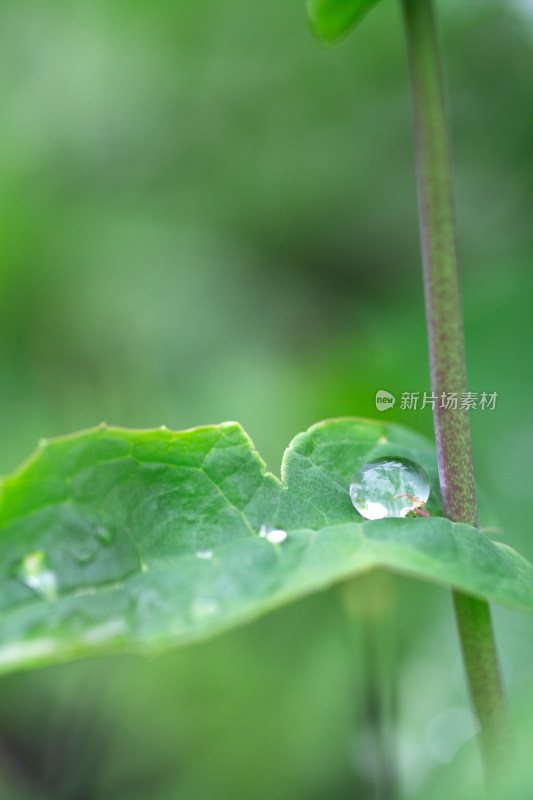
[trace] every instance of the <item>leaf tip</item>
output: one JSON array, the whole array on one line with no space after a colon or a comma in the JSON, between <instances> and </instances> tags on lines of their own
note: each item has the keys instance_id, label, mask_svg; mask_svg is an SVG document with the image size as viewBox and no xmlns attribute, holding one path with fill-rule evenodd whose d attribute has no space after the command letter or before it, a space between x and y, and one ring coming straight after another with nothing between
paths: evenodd
<instances>
[{"instance_id":1,"label":"leaf tip","mask_svg":"<svg viewBox=\"0 0 533 800\"><path fill-rule=\"evenodd\" d=\"M356 26L360 23L367 13L380 0L307 0L306 7L309 22L312 33L320 44L327 47L342 43Z\"/></svg>"}]
</instances>

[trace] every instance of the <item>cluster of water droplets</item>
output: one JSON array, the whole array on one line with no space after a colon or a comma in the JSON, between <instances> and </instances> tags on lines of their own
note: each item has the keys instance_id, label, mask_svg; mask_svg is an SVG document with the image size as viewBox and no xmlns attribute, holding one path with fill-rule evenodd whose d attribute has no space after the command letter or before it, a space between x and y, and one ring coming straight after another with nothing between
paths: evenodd
<instances>
[{"instance_id":1,"label":"cluster of water droplets","mask_svg":"<svg viewBox=\"0 0 533 800\"><path fill-rule=\"evenodd\" d=\"M58 576L51 566L47 553L43 550L36 550L26 554L18 564L14 565L13 574L26 586L42 598L48 600L56 600L58 595ZM114 535L112 531L108 526L101 524L94 524L89 530L85 531L83 536L69 544L69 552L71 557L79 566L83 567L93 562L96 558L101 548L109 547L113 541Z\"/></svg>"},{"instance_id":2,"label":"cluster of water droplets","mask_svg":"<svg viewBox=\"0 0 533 800\"><path fill-rule=\"evenodd\" d=\"M403 517L426 502L430 492L430 485L428 477L422 467L410 459L393 456L378 458L365 463L356 471L350 486L350 498L357 511L364 517L371 520L389 517Z\"/></svg>"},{"instance_id":3,"label":"cluster of water droplets","mask_svg":"<svg viewBox=\"0 0 533 800\"><path fill-rule=\"evenodd\" d=\"M73 544L71 549L71 553L74 559L78 564L83 565L90 563L95 559L99 551L102 546L107 547L112 543L113 537L113 532L103 524L99 524L94 526L91 532L82 539Z\"/></svg>"}]
</instances>

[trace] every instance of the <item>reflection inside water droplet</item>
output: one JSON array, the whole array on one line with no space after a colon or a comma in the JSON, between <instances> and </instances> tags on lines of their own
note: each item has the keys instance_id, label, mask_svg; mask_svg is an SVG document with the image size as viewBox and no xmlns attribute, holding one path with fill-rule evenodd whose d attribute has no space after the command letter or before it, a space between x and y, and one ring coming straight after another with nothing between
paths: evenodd
<instances>
[{"instance_id":1,"label":"reflection inside water droplet","mask_svg":"<svg viewBox=\"0 0 533 800\"><path fill-rule=\"evenodd\" d=\"M264 538L268 541L273 544L279 544L285 541L288 535L286 531L282 529L264 524L260 526L259 537Z\"/></svg>"},{"instance_id":2,"label":"reflection inside water droplet","mask_svg":"<svg viewBox=\"0 0 533 800\"><path fill-rule=\"evenodd\" d=\"M402 517L418 505L426 502L430 492L429 480L423 468L412 460L400 457L383 457L365 463L356 472L350 486L350 498L357 511L366 519L380 519L386 517Z\"/></svg>"},{"instance_id":3,"label":"reflection inside water droplet","mask_svg":"<svg viewBox=\"0 0 533 800\"><path fill-rule=\"evenodd\" d=\"M200 550L196 552L196 556L200 559L208 560L212 558L213 556L213 551L208 549L206 550Z\"/></svg>"},{"instance_id":4,"label":"reflection inside water droplet","mask_svg":"<svg viewBox=\"0 0 533 800\"><path fill-rule=\"evenodd\" d=\"M53 600L57 598L57 578L55 573L50 569L47 561L46 554L42 551L37 551L27 554L23 559L18 572L18 576L23 583L41 597L48 600Z\"/></svg>"}]
</instances>

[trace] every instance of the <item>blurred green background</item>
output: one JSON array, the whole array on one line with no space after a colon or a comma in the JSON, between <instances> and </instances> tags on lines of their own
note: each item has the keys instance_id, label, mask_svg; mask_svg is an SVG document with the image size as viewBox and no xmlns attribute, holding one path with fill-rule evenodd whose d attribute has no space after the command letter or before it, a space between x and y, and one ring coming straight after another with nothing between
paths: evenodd
<instances>
[{"instance_id":1,"label":"blurred green background","mask_svg":"<svg viewBox=\"0 0 533 800\"><path fill-rule=\"evenodd\" d=\"M292 436L322 418L346 415L377 417L375 391L429 391L429 385L406 70L399 4L385 0L341 49L322 50L308 32L302 0L272 0L268 3L122 0L3 0L0 9L0 435L0 471L9 472L33 449L38 439L105 422L127 426L180 428L232 419L240 420L274 473ZM5 779L0 798L36 797L45 800L267 800L475 798L479 789L479 769L448 592L404 578L380 577L385 613L368 640L370 624L348 613L342 589L325 592L218 639L150 661L124 657L62 666L4 678L0 683L0 740ZM471 412L475 471L501 520L506 541L533 559L533 541L523 516L532 499L531 332L533 77L533 6L530 0L448 0L439 4L452 116L463 283L469 389L499 393L496 410ZM503 663L519 734L526 748L533 734L533 627L530 618L497 609L496 620ZM386 416L432 436L431 411L402 411L398 404ZM531 797L522 778L513 797ZM384 780L383 763L394 773Z\"/></svg>"}]
</instances>

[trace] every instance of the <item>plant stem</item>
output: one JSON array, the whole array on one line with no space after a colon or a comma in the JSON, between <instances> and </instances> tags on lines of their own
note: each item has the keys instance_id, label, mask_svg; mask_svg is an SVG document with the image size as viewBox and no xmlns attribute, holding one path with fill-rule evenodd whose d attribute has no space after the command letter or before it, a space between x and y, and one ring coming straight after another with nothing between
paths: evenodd
<instances>
[{"instance_id":1,"label":"plant stem","mask_svg":"<svg viewBox=\"0 0 533 800\"><path fill-rule=\"evenodd\" d=\"M363 728L367 742L370 746L358 773L358 791L362 796L376 800L395 800L399 797L397 756L398 706L398 674L393 665L397 664L397 643L396 634L398 622L395 618L396 600L396 588L394 576L384 570L375 570L356 577L338 586L337 595L342 611L345 639L350 664L359 661L362 668L361 684L355 694L358 723L358 729Z\"/></svg>"},{"instance_id":2,"label":"plant stem","mask_svg":"<svg viewBox=\"0 0 533 800\"><path fill-rule=\"evenodd\" d=\"M462 311L447 125L443 93L442 72L435 25L433 0L402 0L405 22L413 111L421 236L432 392L435 397L434 418L439 474L444 514L450 520L478 526L468 411L459 407L453 410L441 405L442 394L456 392L460 407L461 395L467 391L466 381ZM510 723L501 681L489 607L486 602L454 591L455 613L472 702L480 727L480 742L486 774L490 779L500 772L499 765L505 760L510 736Z\"/></svg>"}]
</instances>

